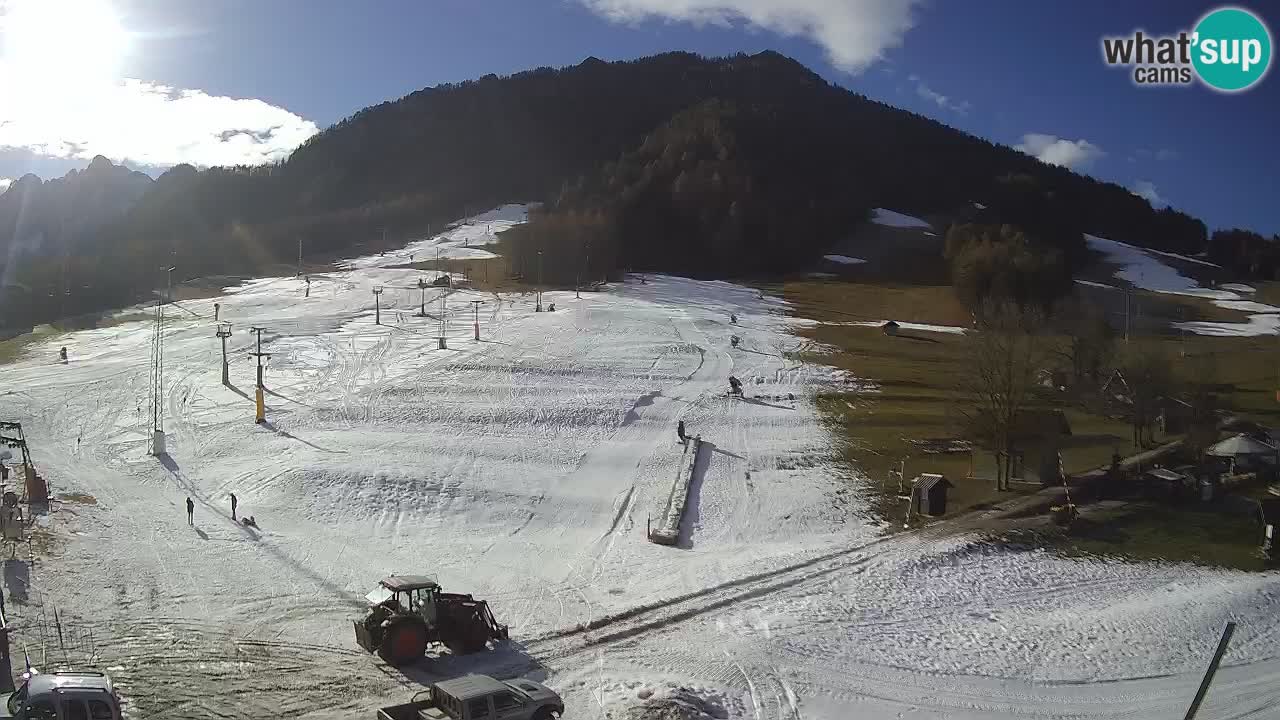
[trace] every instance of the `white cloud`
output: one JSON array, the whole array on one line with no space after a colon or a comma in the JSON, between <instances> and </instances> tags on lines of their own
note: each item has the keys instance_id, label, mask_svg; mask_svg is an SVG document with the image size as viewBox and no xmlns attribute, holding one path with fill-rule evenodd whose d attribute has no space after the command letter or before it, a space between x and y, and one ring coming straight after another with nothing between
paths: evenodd
<instances>
[{"instance_id":1,"label":"white cloud","mask_svg":"<svg viewBox=\"0 0 1280 720\"><path fill-rule=\"evenodd\" d=\"M42 155L64 158L89 158L100 154L112 159L159 167L188 162L197 166L258 164L283 158L319 129L314 123L284 109L259 100L208 95L200 90L180 89L135 79L70 88L42 86L17 81L0 66L0 134L0 147L23 148Z\"/></svg>"},{"instance_id":2,"label":"white cloud","mask_svg":"<svg viewBox=\"0 0 1280 720\"><path fill-rule=\"evenodd\" d=\"M922 0L738 0L578 0L587 8L613 22L629 23L658 18L681 22L727 26L743 24L789 36L806 37L823 47L831 63L841 70L852 73L860 72L881 59L887 50L901 45L903 36L914 24L912 10Z\"/></svg>"},{"instance_id":3,"label":"white cloud","mask_svg":"<svg viewBox=\"0 0 1280 720\"><path fill-rule=\"evenodd\" d=\"M961 115L966 115L972 107L968 101L955 102L950 97L937 92L930 88L917 75L910 75L909 80L915 84L916 93L922 98L936 104L941 108L955 112Z\"/></svg>"},{"instance_id":4,"label":"white cloud","mask_svg":"<svg viewBox=\"0 0 1280 720\"><path fill-rule=\"evenodd\" d=\"M6 191L13 182L13 179L9 178L0 178L0 193Z\"/></svg>"},{"instance_id":5,"label":"white cloud","mask_svg":"<svg viewBox=\"0 0 1280 720\"><path fill-rule=\"evenodd\" d=\"M1102 149L1086 140L1082 139L1073 141L1047 134L1031 133L1023 135L1022 143L1014 146L1017 150L1033 156L1046 163L1057 165L1072 169L1085 167L1095 160L1106 155Z\"/></svg>"},{"instance_id":6,"label":"white cloud","mask_svg":"<svg viewBox=\"0 0 1280 720\"><path fill-rule=\"evenodd\" d=\"M1147 180L1137 180L1130 189L1132 193L1147 200L1154 207L1162 207L1168 205L1167 199L1162 197L1159 193L1154 183Z\"/></svg>"}]
</instances>

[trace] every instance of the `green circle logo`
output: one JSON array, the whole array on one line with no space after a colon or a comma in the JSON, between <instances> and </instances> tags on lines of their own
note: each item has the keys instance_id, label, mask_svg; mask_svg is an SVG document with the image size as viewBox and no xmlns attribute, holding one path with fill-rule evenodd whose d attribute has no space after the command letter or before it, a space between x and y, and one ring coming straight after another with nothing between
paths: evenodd
<instances>
[{"instance_id":1,"label":"green circle logo","mask_svg":"<svg viewBox=\"0 0 1280 720\"><path fill-rule=\"evenodd\" d=\"M1194 28L1192 40L1192 62L1201 80L1209 86L1220 91L1233 92L1246 89L1257 83L1266 74L1271 58L1271 36L1265 24L1250 11L1233 7L1224 7L1213 11L1204 16Z\"/></svg>"}]
</instances>

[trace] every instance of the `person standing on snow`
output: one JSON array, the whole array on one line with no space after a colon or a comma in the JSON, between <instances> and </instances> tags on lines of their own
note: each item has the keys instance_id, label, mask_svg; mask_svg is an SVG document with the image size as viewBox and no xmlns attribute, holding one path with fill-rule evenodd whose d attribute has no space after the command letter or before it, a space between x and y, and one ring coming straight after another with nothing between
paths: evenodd
<instances>
[{"instance_id":1,"label":"person standing on snow","mask_svg":"<svg viewBox=\"0 0 1280 720\"><path fill-rule=\"evenodd\" d=\"M677 434L679 439L681 443L686 443L687 439L685 427L685 423L681 419L677 426Z\"/></svg>"},{"instance_id":2,"label":"person standing on snow","mask_svg":"<svg viewBox=\"0 0 1280 720\"><path fill-rule=\"evenodd\" d=\"M188 524L193 526L194 503L190 497L187 497L186 501L186 505L188 517Z\"/></svg>"},{"instance_id":3,"label":"person standing on snow","mask_svg":"<svg viewBox=\"0 0 1280 720\"><path fill-rule=\"evenodd\" d=\"M234 493L230 493L230 500L232 516L233 520L237 519L236 518L238 500Z\"/></svg>"}]
</instances>

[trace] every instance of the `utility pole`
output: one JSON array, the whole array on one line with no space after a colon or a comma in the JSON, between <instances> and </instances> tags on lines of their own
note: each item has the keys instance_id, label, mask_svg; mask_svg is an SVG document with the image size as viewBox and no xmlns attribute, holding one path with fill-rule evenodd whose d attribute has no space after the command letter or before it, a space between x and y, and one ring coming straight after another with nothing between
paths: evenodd
<instances>
[{"instance_id":1,"label":"utility pole","mask_svg":"<svg viewBox=\"0 0 1280 720\"><path fill-rule=\"evenodd\" d=\"M1124 339L1127 344L1130 338L1130 301L1132 292L1130 289L1126 289L1125 298L1126 302L1125 307L1125 332Z\"/></svg>"},{"instance_id":2,"label":"utility pole","mask_svg":"<svg viewBox=\"0 0 1280 720\"><path fill-rule=\"evenodd\" d=\"M428 286L425 279L419 278L417 285L421 292L421 303L419 317L426 317L425 308L425 291Z\"/></svg>"},{"instance_id":3,"label":"utility pole","mask_svg":"<svg viewBox=\"0 0 1280 720\"><path fill-rule=\"evenodd\" d=\"M541 301L542 297L542 281L543 277L542 270L543 266L542 261L543 254L541 249L537 251L538 261L538 286L536 296L535 312L542 312L542 305Z\"/></svg>"},{"instance_id":4,"label":"utility pole","mask_svg":"<svg viewBox=\"0 0 1280 720\"><path fill-rule=\"evenodd\" d=\"M298 242L298 275L302 275L303 269L303 241L302 237L299 237Z\"/></svg>"},{"instance_id":5,"label":"utility pole","mask_svg":"<svg viewBox=\"0 0 1280 720\"><path fill-rule=\"evenodd\" d=\"M170 266L166 268L167 278L167 287L165 295L157 299L156 314L156 321L153 340L152 357L152 455L157 456L167 454L162 414L164 389L163 372L163 341L164 305L171 297L171 279L174 266Z\"/></svg>"},{"instance_id":6,"label":"utility pole","mask_svg":"<svg viewBox=\"0 0 1280 720\"><path fill-rule=\"evenodd\" d=\"M231 335L231 322L220 322L216 335L221 340L222 352L222 383L224 386L229 385L229 365L227 357L227 340Z\"/></svg>"},{"instance_id":7,"label":"utility pole","mask_svg":"<svg viewBox=\"0 0 1280 720\"><path fill-rule=\"evenodd\" d=\"M439 349L447 349L446 333L447 331L446 311L445 298L448 291L442 288L440 298L440 309L439 330L438 345Z\"/></svg>"},{"instance_id":8,"label":"utility pole","mask_svg":"<svg viewBox=\"0 0 1280 720\"><path fill-rule=\"evenodd\" d=\"M255 356L257 360L255 401L256 407L256 417L255 422L260 424L265 422L265 409L263 379L263 366L262 362L264 357L270 358L270 353L263 353L261 349L262 335L265 329L255 326L250 329L257 335L256 344L256 351L250 353L251 356Z\"/></svg>"},{"instance_id":9,"label":"utility pole","mask_svg":"<svg viewBox=\"0 0 1280 720\"><path fill-rule=\"evenodd\" d=\"M480 341L480 336L478 322L478 307L485 301L478 300L469 301L473 304L473 309L474 313L473 317L474 337L476 341Z\"/></svg>"},{"instance_id":10,"label":"utility pole","mask_svg":"<svg viewBox=\"0 0 1280 720\"><path fill-rule=\"evenodd\" d=\"M1236 622L1228 622L1221 637L1217 648L1190 707L1183 720L1194 720L1216 673L1222 658L1226 651L1236 627Z\"/></svg>"},{"instance_id":11,"label":"utility pole","mask_svg":"<svg viewBox=\"0 0 1280 720\"><path fill-rule=\"evenodd\" d=\"M373 294L375 298L375 324L380 325L380 296L384 289L379 286L373 289Z\"/></svg>"}]
</instances>

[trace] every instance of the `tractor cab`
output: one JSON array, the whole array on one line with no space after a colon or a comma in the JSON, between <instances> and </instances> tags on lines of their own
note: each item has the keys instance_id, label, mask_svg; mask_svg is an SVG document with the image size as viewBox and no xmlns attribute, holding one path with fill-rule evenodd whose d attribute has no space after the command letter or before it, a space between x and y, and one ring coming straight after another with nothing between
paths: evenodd
<instances>
[{"instance_id":1,"label":"tractor cab","mask_svg":"<svg viewBox=\"0 0 1280 720\"><path fill-rule=\"evenodd\" d=\"M429 622L434 622L436 601L441 589L433 576L419 575L408 575L404 576L391 576L380 581L378 586L365 596L371 608L382 607L394 614L405 614L420 615Z\"/></svg>"}]
</instances>

